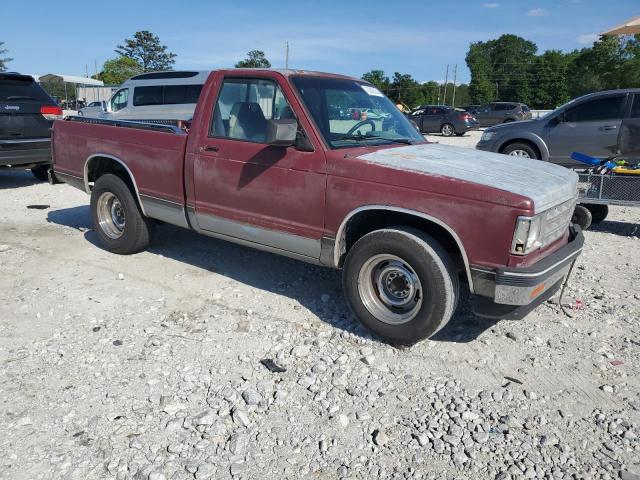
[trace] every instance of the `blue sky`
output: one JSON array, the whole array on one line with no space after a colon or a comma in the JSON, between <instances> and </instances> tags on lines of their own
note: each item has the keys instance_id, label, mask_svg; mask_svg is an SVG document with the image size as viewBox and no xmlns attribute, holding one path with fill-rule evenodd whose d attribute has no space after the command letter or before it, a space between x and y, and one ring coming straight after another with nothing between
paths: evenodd
<instances>
[{"instance_id":1,"label":"blue sky","mask_svg":"<svg viewBox=\"0 0 640 480\"><path fill-rule=\"evenodd\" d=\"M526 0L388 1L371 0L349 1L320 0L315 2L284 0L238 2L141 0L97 2L69 0L61 2L23 0L3 4L0 36L14 61L9 64L9 69L27 73L61 73L83 76L87 64L91 75L96 60L99 68L105 60L115 57L114 48L137 30L148 29L160 36L162 42L177 54L175 69L212 69L231 66L251 49L263 49L275 67L284 66L285 40L290 42L290 67L336 72L358 76L371 69L381 68L390 76L396 71L410 74L419 81L444 80L446 64L458 64L458 81L468 81L469 75L464 59L470 42L495 38L504 33L515 33L535 42L540 50L557 49L568 51L591 44L595 34L640 13L639 0ZM26 21L25 12L34 12Z\"/></svg>"}]
</instances>

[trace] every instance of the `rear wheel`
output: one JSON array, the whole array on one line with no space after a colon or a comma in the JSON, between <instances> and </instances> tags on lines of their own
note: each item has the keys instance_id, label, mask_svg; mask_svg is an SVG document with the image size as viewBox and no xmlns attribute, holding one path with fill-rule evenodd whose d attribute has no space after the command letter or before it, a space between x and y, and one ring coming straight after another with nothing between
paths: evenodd
<instances>
[{"instance_id":1,"label":"rear wheel","mask_svg":"<svg viewBox=\"0 0 640 480\"><path fill-rule=\"evenodd\" d=\"M607 218L609 210L608 205L598 204L585 204L584 207L590 211L592 218L592 223L599 223L603 221Z\"/></svg>"},{"instance_id":2,"label":"rear wheel","mask_svg":"<svg viewBox=\"0 0 640 480\"><path fill-rule=\"evenodd\" d=\"M455 134L455 129L452 124L448 123L446 123L441 126L441 130L440 131L443 136L448 137L449 137Z\"/></svg>"},{"instance_id":3,"label":"rear wheel","mask_svg":"<svg viewBox=\"0 0 640 480\"><path fill-rule=\"evenodd\" d=\"M365 326L391 343L409 345L433 335L446 325L456 309L459 293L458 277L448 254L436 240L420 231L402 227L396 227L372 232L359 239L348 252L343 271L343 286L347 300L354 313Z\"/></svg>"},{"instance_id":4,"label":"rear wheel","mask_svg":"<svg viewBox=\"0 0 640 480\"><path fill-rule=\"evenodd\" d=\"M512 156L522 157L526 158L539 159L538 153L535 150L531 145L524 143L512 143L504 148L501 153Z\"/></svg>"},{"instance_id":5,"label":"rear wheel","mask_svg":"<svg viewBox=\"0 0 640 480\"><path fill-rule=\"evenodd\" d=\"M38 166L31 168L31 172L36 179L40 181L47 181L48 179L48 170L52 167L49 165L38 165Z\"/></svg>"},{"instance_id":6,"label":"rear wheel","mask_svg":"<svg viewBox=\"0 0 640 480\"><path fill-rule=\"evenodd\" d=\"M592 222L592 215L589 209L582 205L576 205L571 221L571 222L580 226L582 230L587 230L590 226Z\"/></svg>"},{"instance_id":7,"label":"rear wheel","mask_svg":"<svg viewBox=\"0 0 640 480\"><path fill-rule=\"evenodd\" d=\"M132 254L144 250L149 244L153 226L152 221L144 216L129 186L118 176L111 174L105 174L97 180L91 193L91 213L95 231L106 249L114 253L123 254Z\"/></svg>"}]
</instances>

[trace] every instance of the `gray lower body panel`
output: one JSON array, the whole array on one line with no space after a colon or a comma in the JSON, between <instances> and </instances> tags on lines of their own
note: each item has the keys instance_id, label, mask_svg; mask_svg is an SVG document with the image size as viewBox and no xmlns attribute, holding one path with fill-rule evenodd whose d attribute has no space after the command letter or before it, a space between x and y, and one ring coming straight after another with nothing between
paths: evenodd
<instances>
[{"instance_id":1,"label":"gray lower body panel","mask_svg":"<svg viewBox=\"0 0 640 480\"><path fill-rule=\"evenodd\" d=\"M158 220L171 224L185 228L190 228L183 205L178 203L142 194L140 194L140 200L142 204L142 208L146 216Z\"/></svg>"}]
</instances>

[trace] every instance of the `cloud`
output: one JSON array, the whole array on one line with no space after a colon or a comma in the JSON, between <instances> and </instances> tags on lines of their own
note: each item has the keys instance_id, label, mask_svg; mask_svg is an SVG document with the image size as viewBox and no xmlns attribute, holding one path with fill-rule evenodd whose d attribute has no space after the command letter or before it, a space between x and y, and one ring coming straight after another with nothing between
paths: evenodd
<instances>
[{"instance_id":1,"label":"cloud","mask_svg":"<svg viewBox=\"0 0 640 480\"><path fill-rule=\"evenodd\" d=\"M542 8L536 8L532 9L527 12L527 16L535 17L539 17L548 16L549 12L546 10Z\"/></svg>"},{"instance_id":2,"label":"cloud","mask_svg":"<svg viewBox=\"0 0 640 480\"><path fill-rule=\"evenodd\" d=\"M500 7L498 3L484 3L483 6L484 8L493 9Z\"/></svg>"},{"instance_id":3,"label":"cloud","mask_svg":"<svg viewBox=\"0 0 640 480\"><path fill-rule=\"evenodd\" d=\"M600 36L599 34L594 33L590 33L588 34L582 34L577 37L578 44L579 43L585 45L590 45L599 40Z\"/></svg>"}]
</instances>

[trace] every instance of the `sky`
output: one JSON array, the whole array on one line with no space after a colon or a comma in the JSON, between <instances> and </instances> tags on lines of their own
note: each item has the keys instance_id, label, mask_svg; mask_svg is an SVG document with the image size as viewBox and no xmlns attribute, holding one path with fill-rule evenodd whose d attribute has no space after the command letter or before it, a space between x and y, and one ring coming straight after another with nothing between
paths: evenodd
<instances>
[{"instance_id":1,"label":"sky","mask_svg":"<svg viewBox=\"0 0 640 480\"><path fill-rule=\"evenodd\" d=\"M446 1L420 0L299 1L287 0L224 2L197 0L140 0L99 2L68 0L59 3L48 0L11 2L4 0L0 38L14 60L8 64L9 70L32 74L56 73L74 75L94 74L96 62L99 70L105 60L116 57L114 48L139 30L150 30L177 55L175 69L208 70L232 66L252 49L264 50L274 67L285 67L285 42L290 44L290 67L360 76L371 69L382 69L391 77L394 72L409 73L418 81L444 81L447 63L451 65L449 80L457 63L457 83L469 82L469 72L464 61L470 42L491 40L505 33L517 34L536 43L540 51L551 49L569 51L591 45L598 33L640 13L639 0L466 0ZM33 12L26 20L25 12Z\"/></svg>"}]
</instances>

